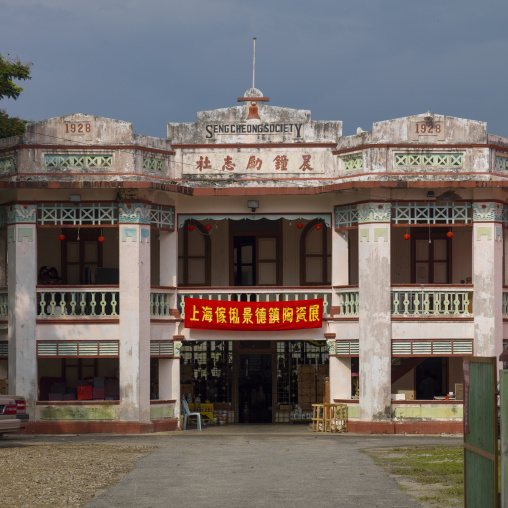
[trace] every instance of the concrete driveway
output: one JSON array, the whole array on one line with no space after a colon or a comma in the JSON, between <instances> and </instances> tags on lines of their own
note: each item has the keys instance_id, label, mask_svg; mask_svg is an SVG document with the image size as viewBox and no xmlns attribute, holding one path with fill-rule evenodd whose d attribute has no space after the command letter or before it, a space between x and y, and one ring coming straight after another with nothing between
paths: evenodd
<instances>
[{"instance_id":1,"label":"concrete driveway","mask_svg":"<svg viewBox=\"0 0 508 508\"><path fill-rule=\"evenodd\" d=\"M360 451L367 448L438 444L461 445L461 437L328 434L310 432L309 427L279 425L253 426L228 426L154 435L132 436L110 436L101 435L48 437L43 439L54 442L90 442L146 444L159 446L157 450L135 464L134 469L119 482L100 494L88 507L237 507L310 507L419 507L405 492L400 491L395 481L368 456Z\"/></svg>"}]
</instances>

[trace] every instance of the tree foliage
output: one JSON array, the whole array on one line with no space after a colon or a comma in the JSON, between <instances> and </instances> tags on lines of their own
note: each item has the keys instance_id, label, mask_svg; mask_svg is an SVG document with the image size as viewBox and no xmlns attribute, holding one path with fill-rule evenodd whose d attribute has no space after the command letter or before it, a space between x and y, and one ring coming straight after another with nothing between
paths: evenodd
<instances>
[{"instance_id":1,"label":"tree foliage","mask_svg":"<svg viewBox=\"0 0 508 508\"><path fill-rule=\"evenodd\" d=\"M0 99L9 98L16 100L24 89L17 84L12 80L26 80L31 79L30 73L31 63L24 64L20 61L16 59L5 57L0 54ZM0 112L0 138L8 137L23 134L25 130L26 121L16 117L10 117L3 108Z\"/></svg>"}]
</instances>

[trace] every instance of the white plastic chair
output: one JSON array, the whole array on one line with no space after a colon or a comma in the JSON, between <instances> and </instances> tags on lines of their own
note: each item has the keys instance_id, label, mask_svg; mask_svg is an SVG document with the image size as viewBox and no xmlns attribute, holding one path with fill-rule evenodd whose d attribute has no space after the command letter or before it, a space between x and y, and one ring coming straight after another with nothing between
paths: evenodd
<instances>
[{"instance_id":1,"label":"white plastic chair","mask_svg":"<svg viewBox=\"0 0 508 508\"><path fill-rule=\"evenodd\" d=\"M182 402L184 418L183 425L183 430L186 430L187 422L188 418L192 417L196 417L197 419L197 424L198 430L201 430L201 414L198 412L190 412L190 411L187 400L183 397L182 398Z\"/></svg>"}]
</instances>

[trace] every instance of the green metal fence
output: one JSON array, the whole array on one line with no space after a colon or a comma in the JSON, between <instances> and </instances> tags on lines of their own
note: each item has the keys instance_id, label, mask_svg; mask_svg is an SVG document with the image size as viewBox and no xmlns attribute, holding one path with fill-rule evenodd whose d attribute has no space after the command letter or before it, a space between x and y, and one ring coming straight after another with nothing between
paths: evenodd
<instances>
[{"instance_id":1,"label":"green metal fence","mask_svg":"<svg viewBox=\"0 0 508 508\"><path fill-rule=\"evenodd\" d=\"M496 359L487 357L473 357L464 360L464 456L465 506L470 508L483 507L499 507L498 481L497 411L496 368Z\"/></svg>"}]
</instances>

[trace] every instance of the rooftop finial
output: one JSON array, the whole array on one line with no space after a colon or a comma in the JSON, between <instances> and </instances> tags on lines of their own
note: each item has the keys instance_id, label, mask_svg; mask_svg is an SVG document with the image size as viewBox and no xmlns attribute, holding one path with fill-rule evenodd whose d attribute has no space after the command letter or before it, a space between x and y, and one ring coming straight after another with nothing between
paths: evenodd
<instances>
[{"instance_id":1,"label":"rooftop finial","mask_svg":"<svg viewBox=\"0 0 508 508\"><path fill-rule=\"evenodd\" d=\"M255 59L256 41L256 37L253 37L253 74L252 87L254 90L255 86Z\"/></svg>"}]
</instances>

